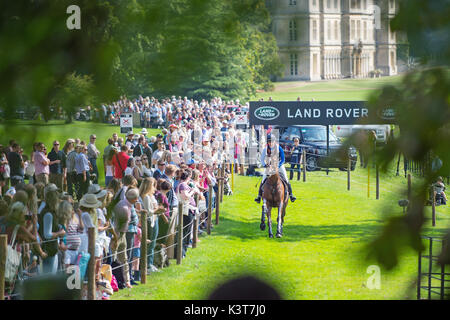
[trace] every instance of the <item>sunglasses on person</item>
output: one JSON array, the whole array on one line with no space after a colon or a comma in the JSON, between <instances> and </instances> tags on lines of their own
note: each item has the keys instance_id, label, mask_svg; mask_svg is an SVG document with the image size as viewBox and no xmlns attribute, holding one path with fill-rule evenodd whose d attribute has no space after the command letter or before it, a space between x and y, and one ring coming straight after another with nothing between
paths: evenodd
<instances>
[{"instance_id":1,"label":"sunglasses on person","mask_svg":"<svg viewBox=\"0 0 450 320\"><path fill-rule=\"evenodd\" d=\"M59 146L61 144L58 143L56 143L52 145L56 146Z\"/></svg>"}]
</instances>

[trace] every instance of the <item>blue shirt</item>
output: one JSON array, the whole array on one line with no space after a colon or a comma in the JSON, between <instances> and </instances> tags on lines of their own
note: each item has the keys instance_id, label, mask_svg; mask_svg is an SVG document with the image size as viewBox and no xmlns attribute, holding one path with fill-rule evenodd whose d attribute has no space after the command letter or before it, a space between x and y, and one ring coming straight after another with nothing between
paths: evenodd
<instances>
[{"instance_id":1,"label":"blue shirt","mask_svg":"<svg viewBox=\"0 0 450 320\"><path fill-rule=\"evenodd\" d=\"M76 155L75 160L75 169L77 174L82 174L85 170L87 173L90 169L89 164L89 162L85 154L84 153L80 153Z\"/></svg>"},{"instance_id":2,"label":"blue shirt","mask_svg":"<svg viewBox=\"0 0 450 320\"><path fill-rule=\"evenodd\" d=\"M278 168L280 168L285 162L285 157L283 149L278 144L278 151L279 161ZM261 163L263 166L267 163L265 163L265 159L267 155L267 147L266 147L262 150L260 161L261 159Z\"/></svg>"}]
</instances>

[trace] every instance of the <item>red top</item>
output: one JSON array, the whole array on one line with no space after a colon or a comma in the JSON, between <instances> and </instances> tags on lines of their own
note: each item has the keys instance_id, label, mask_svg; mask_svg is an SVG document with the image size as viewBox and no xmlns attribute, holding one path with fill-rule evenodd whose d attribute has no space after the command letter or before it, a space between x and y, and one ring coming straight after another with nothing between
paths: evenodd
<instances>
[{"instance_id":1,"label":"red top","mask_svg":"<svg viewBox=\"0 0 450 320\"><path fill-rule=\"evenodd\" d=\"M119 152L117 155L113 156L112 160L112 164L114 167L114 178L121 179L122 179L123 175L123 173L127 167L128 160L130 157L127 153L123 152ZM119 165L120 162L120 167Z\"/></svg>"}]
</instances>

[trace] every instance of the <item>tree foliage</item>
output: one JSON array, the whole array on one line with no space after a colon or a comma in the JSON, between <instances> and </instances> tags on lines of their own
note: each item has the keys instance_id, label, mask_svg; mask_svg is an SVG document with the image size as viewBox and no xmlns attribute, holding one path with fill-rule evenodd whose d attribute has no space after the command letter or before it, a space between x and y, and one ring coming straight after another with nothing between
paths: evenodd
<instances>
[{"instance_id":1,"label":"tree foliage","mask_svg":"<svg viewBox=\"0 0 450 320\"><path fill-rule=\"evenodd\" d=\"M380 94L370 97L369 107L373 110L372 114L376 114L388 107L394 109L398 123L399 133L384 147L371 155L382 168L387 168L399 153L408 159L420 162L424 164L430 159L439 159L443 162L440 168L427 167L422 181L416 183L407 214L401 216L389 218L383 231L369 246L370 255L389 270L396 266L405 247L410 247L417 251L423 250L421 235L426 220L424 207L429 194L431 184L436 181L437 176L450 176L450 81L448 67L450 56L450 43L447 39L450 25L448 18L450 7L450 1L432 0L428 1L412 0L401 0L398 14L391 22L391 30L406 32L413 54L421 58L422 67L407 74L398 86L385 86ZM440 263L450 263L450 250L448 246L441 256ZM349 143L357 143L357 138L353 137Z\"/></svg>"}]
</instances>

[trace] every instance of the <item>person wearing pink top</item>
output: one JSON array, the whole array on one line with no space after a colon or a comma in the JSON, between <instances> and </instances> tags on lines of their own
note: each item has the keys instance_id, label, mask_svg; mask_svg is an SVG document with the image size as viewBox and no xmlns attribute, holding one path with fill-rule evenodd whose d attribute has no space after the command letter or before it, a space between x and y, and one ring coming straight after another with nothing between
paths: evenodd
<instances>
[{"instance_id":1,"label":"person wearing pink top","mask_svg":"<svg viewBox=\"0 0 450 320\"><path fill-rule=\"evenodd\" d=\"M41 182L45 185L47 185L49 181L49 166L51 163L49 159L47 158L46 153L46 149L45 144L41 143L37 146L37 150L34 154L34 158L35 172L36 182Z\"/></svg>"},{"instance_id":2,"label":"person wearing pink top","mask_svg":"<svg viewBox=\"0 0 450 320\"><path fill-rule=\"evenodd\" d=\"M142 231L139 223L139 227L137 229L137 233L135 234L133 250L132 251L132 269L134 273L134 280L136 281L140 281L140 277L139 266L141 252L140 251L141 243Z\"/></svg>"}]
</instances>

